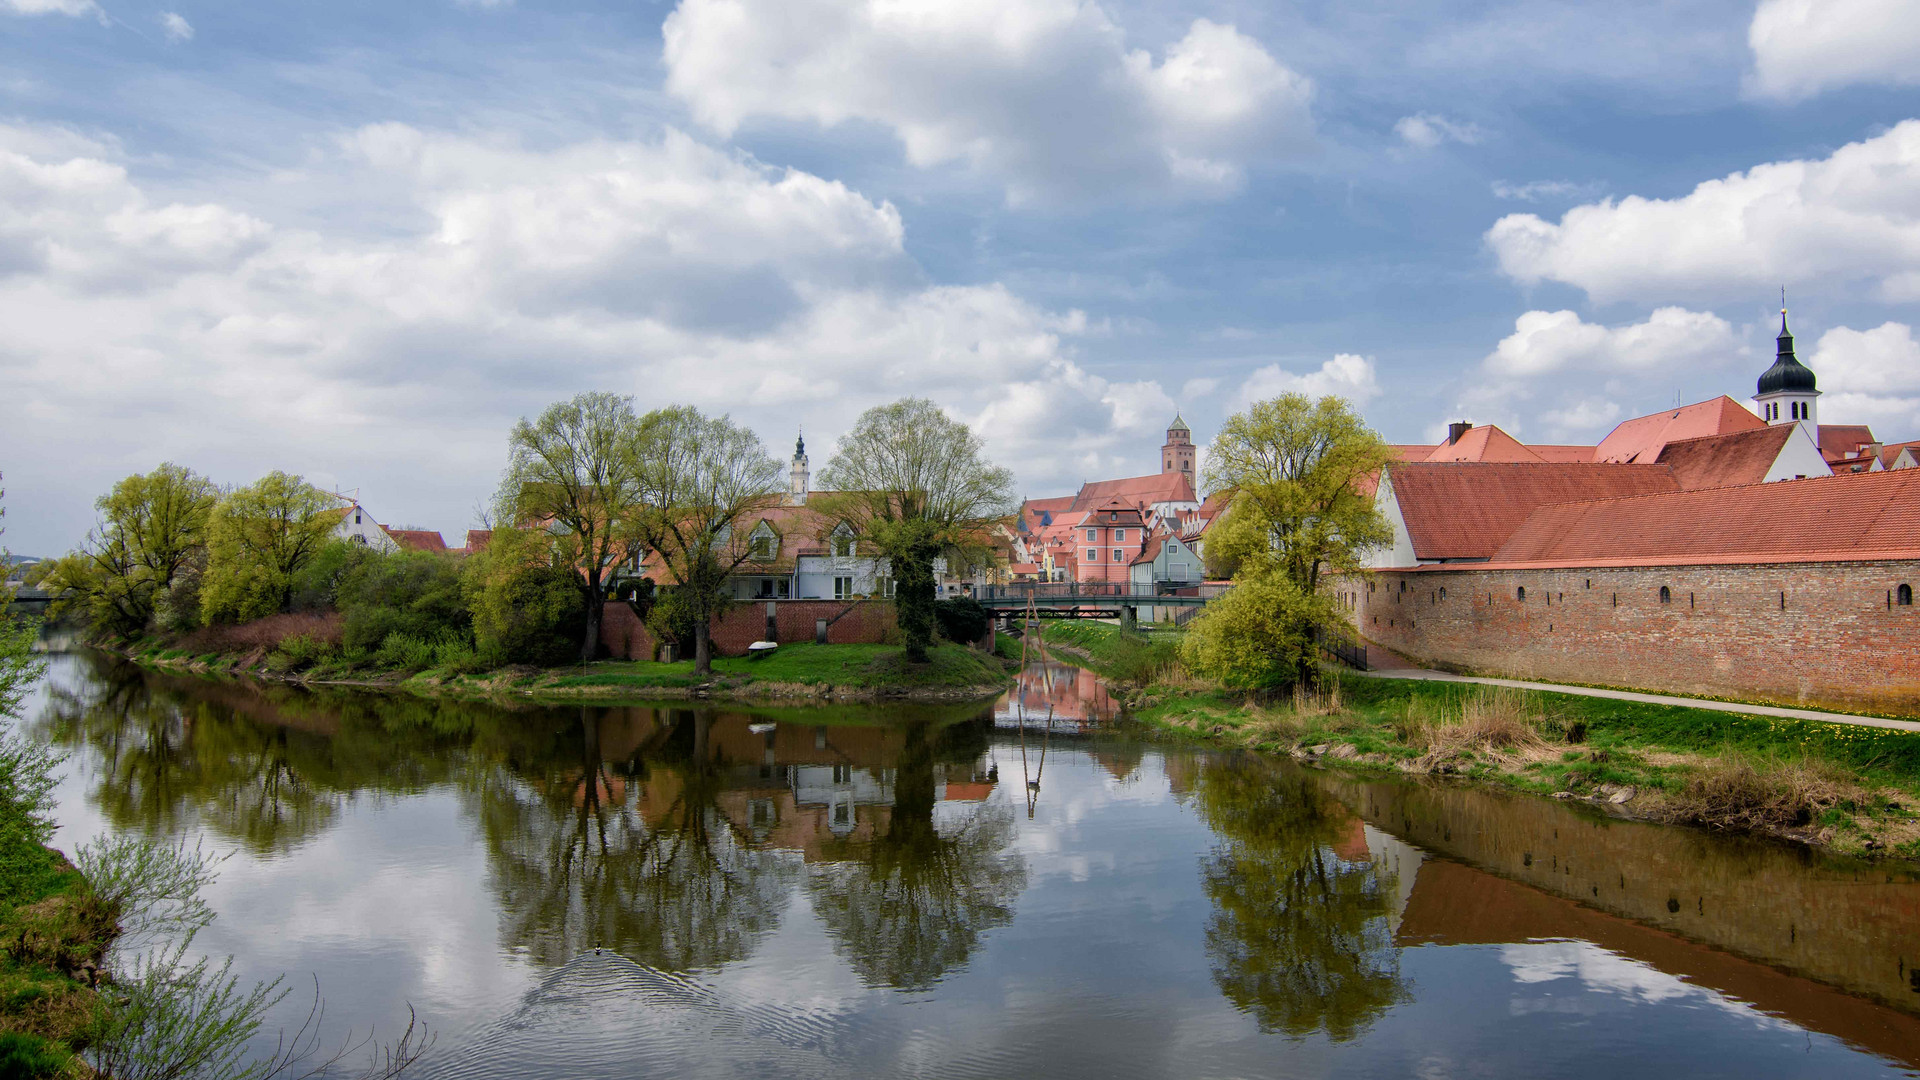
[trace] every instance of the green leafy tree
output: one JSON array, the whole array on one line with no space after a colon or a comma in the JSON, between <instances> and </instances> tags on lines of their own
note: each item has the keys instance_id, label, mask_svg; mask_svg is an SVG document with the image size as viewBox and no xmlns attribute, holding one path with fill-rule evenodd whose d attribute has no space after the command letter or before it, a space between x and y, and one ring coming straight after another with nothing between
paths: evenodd
<instances>
[{"instance_id":1,"label":"green leafy tree","mask_svg":"<svg viewBox=\"0 0 1920 1080\"><path fill-rule=\"evenodd\" d=\"M987 462L979 436L925 399L909 398L867 410L840 444L821 476L823 485L834 490L818 499L821 509L848 522L864 540L875 545L886 558L895 583L899 622L909 661L925 662L936 626L934 562L943 556L976 557L991 548L990 527L1014 511L1018 504L1010 471Z\"/></svg>"},{"instance_id":2,"label":"green leafy tree","mask_svg":"<svg viewBox=\"0 0 1920 1080\"><path fill-rule=\"evenodd\" d=\"M94 503L101 520L80 549L59 559L40 575L41 584L58 597L55 615L74 611L84 616L96 632L114 636L138 634L158 620L182 629L198 616L193 593L206 562L209 524L219 493L214 483L186 468L166 462L152 472L126 477Z\"/></svg>"},{"instance_id":3,"label":"green leafy tree","mask_svg":"<svg viewBox=\"0 0 1920 1080\"><path fill-rule=\"evenodd\" d=\"M672 407L651 412L640 422L644 483L650 510L644 515L646 544L655 551L674 585L669 610L692 624L697 674L711 673L711 621L728 605L727 579L751 553L751 541L740 527L754 509L765 506L780 488L781 466L767 451L756 434L724 417L709 417L690 407Z\"/></svg>"},{"instance_id":4,"label":"green leafy tree","mask_svg":"<svg viewBox=\"0 0 1920 1080\"><path fill-rule=\"evenodd\" d=\"M1232 492L1229 512L1206 540L1209 563L1233 565L1236 587L1192 623L1183 655L1198 673L1239 686L1281 686L1314 678L1315 628L1338 618L1320 586L1323 576L1361 573L1364 552L1391 540L1391 530L1373 502L1374 483L1394 453L1340 398L1288 394L1255 404L1227 420L1209 452L1205 478L1210 493Z\"/></svg>"},{"instance_id":5,"label":"green leafy tree","mask_svg":"<svg viewBox=\"0 0 1920 1080\"><path fill-rule=\"evenodd\" d=\"M1262 1029L1301 1038L1323 1029L1336 1042L1358 1037L1386 1009L1408 997L1388 925L1397 882L1370 861L1350 862L1334 853L1333 844L1353 816L1300 772L1248 754L1209 764L1200 775L1197 805L1222 842L1203 867L1203 886L1216 907L1205 936L1216 982L1227 998L1258 1021Z\"/></svg>"},{"instance_id":6,"label":"green leafy tree","mask_svg":"<svg viewBox=\"0 0 1920 1080\"><path fill-rule=\"evenodd\" d=\"M608 393L584 393L549 407L536 420L519 420L509 437L509 463L502 491L500 520L514 527L547 529L556 536L578 574L587 612L578 653L581 664L595 659L610 572L637 549L644 496L639 445L640 425L630 398Z\"/></svg>"},{"instance_id":7,"label":"green leafy tree","mask_svg":"<svg viewBox=\"0 0 1920 1080\"><path fill-rule=\"evenodd\" d=\"M209 528L209 558L201 592L202 615L206 622L239 622L292 610L299 573L322 551L339 520L339 499L306 483L301 477L275 471L249 486L235 490L214 507Z\"/></svg>"}]
</instances>

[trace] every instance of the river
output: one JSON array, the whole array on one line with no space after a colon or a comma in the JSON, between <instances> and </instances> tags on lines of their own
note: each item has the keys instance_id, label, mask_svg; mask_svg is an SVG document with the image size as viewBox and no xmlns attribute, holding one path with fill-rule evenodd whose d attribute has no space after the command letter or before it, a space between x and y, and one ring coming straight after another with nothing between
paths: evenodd
<instances>
[{"instance_id":1,"label":"river","mask_svg":"<svg viewBox=\"0 0 1920 1080\"><path fill-rule=\"evenodd\" d=\"M1774 844L1618 820L1591 808L1456 786L1310 770L1282 761L1138 741L1106 730L1113 704L1084 672L1039 666L998 706L770 710L673 704L520 708L179 678L145 672L94 653L60 653L29 708L24 730L69 752L57 798L62 848L109 832L187 838L228 856L207 896L219 917L195 944L251 979L287 975L294 992L274 1021L297 1026L319 981L326 1037L396 1033L410 1004L437 1035L420 1077L1317 1077L1916 1076L1920 1051L1920 875Z\"/></svg>"}]
</instances>

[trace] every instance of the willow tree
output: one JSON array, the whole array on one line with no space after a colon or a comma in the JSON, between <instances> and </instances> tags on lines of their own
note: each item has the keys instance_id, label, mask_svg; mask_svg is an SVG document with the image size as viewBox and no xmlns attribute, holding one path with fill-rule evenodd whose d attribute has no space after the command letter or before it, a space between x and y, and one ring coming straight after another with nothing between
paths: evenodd
<instances>
[{"instance_id":1,"label":"willow tree","mask_svg":"<svg viewBox=\"0 0 1920 1080\"><path fill-rule=\"evenodd\" d=\"M101 519L81 548L57 560L44 572L40 582L57 597L56 614L71 610L84 614L95 630L114 635L135 634L145 629L167 608L165 622L193 616L193 587L205 566L210 522L219 494L215 484L190 469L165 462L150 473L125 477L95 503Z\"/></svg>"},{"instance_id":2,"label":"willow tree","mask_svg":"<svg viewBox=\"0 0 1920 1080\"><path fill-rule=\"evenodd\" d=\"M587 610L579 662L595 659L611 570L637 549L644 496L638 422L629 397L597 392L581 394L548 407L537 420L520 419L509 436L509 464L502 486L498 516L507 526L543 528L553 534L567 564L578 567Z\"/></svg>"},{"instance_id":3,"label":"willow tree","mask_svg":"<svg viewBox=\"0 0 1920 1080\"><path fill-rule=\"evenodd\" d=\"M690 406L654 410L640 421L640 474L648 508L641 531L675 586L675 602L683 605L694 626L696 674L711 674L711 622L726 608L728 579L752 551L740 525L780 489L781 468L754 433L723 416L709 418Z\"/></svg>"},{"instance_id":4,"label":"willow tree","mask_svg":"<svg viewBox=\"0 0 1920 1080\"><path fill-rule=\"evenodd\" d=\"M1229 510L1207 537L1207 560L1235 564L1234 581L1249 588L1235 588L1192 624L1183 652L1189 664L1202 673L1241 686L1276 686L1313 678L1313 628L1335 617L1329 598L1319 590L1322 577L1360 572L1366 551L1391 541L1390 527L1373 502L1377 478L1395 455L1343 399L1290 393L1252 405L1225 423L1208 452L1205 480L1209 494L1231 493Z\"/></svg>"},{"instance_id":5,"label":"willow tree","mask_svg":"<svg viewBox=\"0 0 1920 1080\"><path fill-rule=\"evenodd\" d=\"M339 499L306 483L300 476L274 471L252 485L235 490L215 506L208 525L208 564L201 593L201 610L206 621L244 621L291 610L296 576L321 551L339 520Z\"/></svg>"},{"instance_id":6,"label":"willow tree","mask_svg":"<svg viewBox=\"0 0 1920 1080\"><path fill-rule=\"evenodd\" d=\"M990 544L988 529L1017 507L1012 473L985 460L979 436L926 399L908 398L867 410L840 443L820 478L827 489L817 503L826 514L845 521L887 558L895 587L899 622L909 661L925 662L935 626L935 561L943 556L976 555Z\"/></svg>"}]
</instances>

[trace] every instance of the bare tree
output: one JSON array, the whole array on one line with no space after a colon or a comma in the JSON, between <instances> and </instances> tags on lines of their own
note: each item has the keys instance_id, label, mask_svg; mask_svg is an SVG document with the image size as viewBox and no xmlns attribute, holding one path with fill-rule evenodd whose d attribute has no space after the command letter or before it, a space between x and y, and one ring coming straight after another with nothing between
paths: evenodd
<instances>
[{"instance_id":1,"label":"bare tree","mask_svg":"<svg viewBox=\"0 0 1920 1080\"><path fill-rule=\"evenodd\" d=\"M896 603L909 661L925 662L934 627L934 561L941 556L981 551L989 545L988 528L1018 506L1011 472L984 459L981 440L965 424L950 418L928 399L909 398L867 410L841 442L822 475L823 485L834 490L819 500L822 509L845 520L887 556L896 586Z\"/></svg>"},{"instance_id":2,"label":"bare tree","mask_svg":"<svg viewBox=\"0 0 1920 1080\"><path fill-rule=\"evenodd\" d=\"M728 604L725 590L729 576L750 553L750 543L735 527L756 507L764 506L780 488L780 464L769 454L756 434L725 417L707 417L692 407L678 406L652 411L639 422L643 482L649 507L645 530L647 543L658 555L694 621L696 673L711 673L710 620Z\"/></svg>"},{"instance_id":3,"label":"bare tree","mask_svg":"<svg viewBox=\"0 0 1920 1080\"><path fill-rule=\"evenodd\" d=\"M502 517L510 525L544 527L556 533L579 570L587 603L587 618L580 654L582 664L595 659L610 570L637 549L643 495L638 423L630 398L606 393L585 393L548 407L536 421L522 419L513 429L509 443L510 458L501 496Z\"/></svg>"}]
</instances>

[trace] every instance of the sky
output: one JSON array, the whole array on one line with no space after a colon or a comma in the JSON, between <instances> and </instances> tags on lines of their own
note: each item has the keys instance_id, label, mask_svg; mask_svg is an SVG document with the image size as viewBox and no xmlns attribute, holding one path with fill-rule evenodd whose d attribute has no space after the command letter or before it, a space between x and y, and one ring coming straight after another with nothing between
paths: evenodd
<instances>
[{"instance_id":1,"label":"sky","mask_svg":"<svg viewBox=\"0 0 1920 1080\"><path fill-rule=\"evenodd\" d=\"M783 461L804 429L816 473L860 410L906 395L926 396L974 427L1028 496L1068 493L1085 480L1155 472L1164 429L1178 410L1203 444L1233 411L1283 391L1345 395L1390 442L1437 442L1452 419L1498 424L1527 441L1593 442L1624 418L1725 393L1744 401L1771 358L1783 286L1802 356L1820 375L1822 421L1870 423L1884 442L1920 438L1920 5L1908 0L1457 0L1418 5L1369 0L1090 2L1071 0L681 0L677 3L490 0L310 4L0 0L0 461L11 550L52 556L83 540L98 496L121 477L172 460L234 485L279 468L360 497L380 521L443 530L457 546L497 487L512 423L582 390L629 393L639 409L686 402L749 424Z\"/></svg>"}]
</instances>

